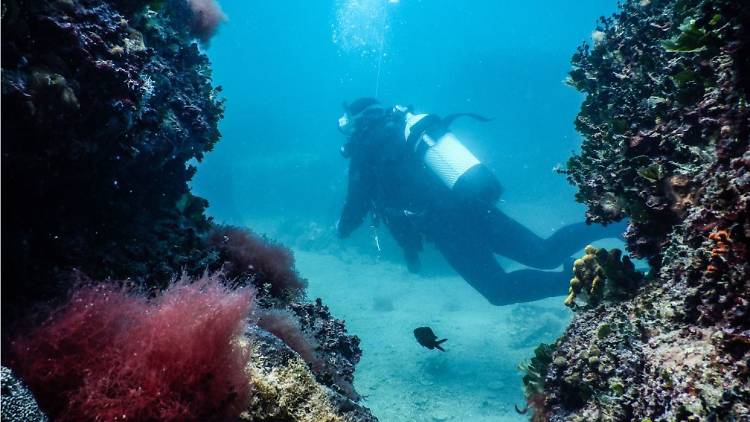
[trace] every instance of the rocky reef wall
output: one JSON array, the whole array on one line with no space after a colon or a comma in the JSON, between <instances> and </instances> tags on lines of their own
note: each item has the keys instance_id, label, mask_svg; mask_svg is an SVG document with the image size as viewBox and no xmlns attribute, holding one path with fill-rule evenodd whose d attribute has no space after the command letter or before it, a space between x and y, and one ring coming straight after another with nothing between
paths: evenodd
<instances>
[{"instance_id":1,"label":"rocky reef wall","mask_svg":"<svg viewBox=\"0 0 750 422\"><path fill-rule=\"evenodd\" d=\"M27 1L3 0L2 97L3 115L2 130L3 244L3 278L14 282L5 284L6 303L19 305L41 296L54 296L72 267L94 278L129 278L147 287L163 287L178 271L200 267L206 254L200 248L199 235L210 223L203 213L207 202L190 194L187 185L196 168L188 162L201 159L219 139L218 122L222 116L222 102L211 82L210 65L190 32L191 11L184 1L137 2L133 1Z\"/></svg>"},{"instance_id":2,"label":"rocky reef wall","mask_svg":"<svg viewBox=\"0 0 750 422\"><path fill-rule=\"evenodd\" d=\"M220 139L218 124L224 110L220 89L212 84L210 63L202 49L224 17L215 0L2 0L2 305L3 345L8 352L34 327L55 327L55 319L76 296L77 286L105 283L124 288L138 300L158 302L159 294L179 276L199 280L206 270L230 289L252 285L255 313L246 316L242 344L252 356L244 374L252 391L246 411L258 420L305 420L305 407L315 405L322 420L376 420L361 404L353 386L354 369L361 356L358 337L348 334L343 322L334 318L320 300L310 304L305 297L305 281L295 272L292 252L243 228L217 226L204 213L208 202L191 194L187 184L195 172L195 165ZM275 336L257 325L258 313L279 311L297 330L294 337ZM13 369L35 367L18 363L31 358L16 346L17 353L4 353L2 361ZM314 391L317 399L298 400L298 391ZM24 420L24 414L7 414L3 407L3 420ZM307 359L291 346L305 342ZM40 403L64 402L63 398L46 396ZM279 372L288 374L282 386L274 383ZM78 344L64 339L70 330L62 330L60 344ZM45 351L44 339L33 339L35 347ZM64 391L54 385L44 385L47 392ZM165 331L180 325L178 320L164 326ZM96 353L82 353L83 359L96 359ZM174 318L192 318L188 311ZM192 337L189 344L201 344Z\"/></svg>"},{"instance_id":3,"label":"rocky reef wall","mask_svg":"<svg viewBox=\"0 0 750 422\"><path fill-rule=\"evenodd\" d=\"M582 45L574 56L568 83L586 95L575 125L584 138L580 153L571 158L564 173L578 189L577 200L586 204L588 221L605 223L628 218L627 245L630 255L647 259L652 270L632 295L580 305L570 326L552 347L541 347L526 376L527 395L536 420L637 420L744 420L750 417L750 256L748 251L750 190L750 8L743 2L728 0L627 0L613 18L603 18L592 35L593 43Z\"/></svg>"}]
</instances>

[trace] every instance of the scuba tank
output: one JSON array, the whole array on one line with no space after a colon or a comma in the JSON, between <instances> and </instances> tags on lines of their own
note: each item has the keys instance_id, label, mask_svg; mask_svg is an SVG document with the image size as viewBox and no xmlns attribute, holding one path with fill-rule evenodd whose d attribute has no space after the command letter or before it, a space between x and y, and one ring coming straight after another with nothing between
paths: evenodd
<instances>
[{"instance_id":1,"label":"scuba tank","mask_svg":"<svg viewBox=\"0 0 750 422\"><path fill-rule=\"evenodd\" d=\"M403 107L397 105L394 111L404 112L405 120L404 136L408 149L430 169L442 182L448 189L457 194L459 198L470 200L478 200L489 203L494 203L499 199L502 189L496 178L487 167L474 156L448 128L451 121L458 117L469 116L485 121L489 120L473 114L458 114L449 116L443 119L433 114L414 114Z\"/></svg>"}]
</instances>

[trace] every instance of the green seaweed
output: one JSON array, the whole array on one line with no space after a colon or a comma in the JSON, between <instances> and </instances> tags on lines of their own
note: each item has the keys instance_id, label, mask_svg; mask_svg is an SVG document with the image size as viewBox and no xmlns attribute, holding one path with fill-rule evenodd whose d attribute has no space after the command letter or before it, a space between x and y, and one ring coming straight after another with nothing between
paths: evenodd
<instances>
[{"instance_id":1,"label":"green seaweed","mask_svg":"<svg viewBox=\"0 0 750 422\"><path fill-rule=\"evenodd\" d=\"M676 36L661 43L667 52L689 53L698 52L706 50L707 31L697 25L696 19L688 16L679 27L680 33Z\"/></svg>"},{"instance_id":2,"label":"green seaweed","mask_svg":"<svg viewBox=\"0 0 750 422\"><path fill-rule=\"evenodd\" d=\"M717 13L715 14L714 14L709 22L709 26L715 27L723 20L723 16L721 14Z\"/></svg>"},{"instance_id":3,"label":"green seaweed","mask_svg":"<svg viewBox=\"0 0 750 422\"><path fill-rule=\"evenodd\" d=\"M601 340L609 336L612 332L612 328L609 324L605 323L598 328L597 333L597 338Z\"/></svg>"},{"instance_id":4,"label":"green seaweed","mask_svg":"<svg viewBox=\"0 0 750 422\"><path fill-rule=\"evenodd\" d=\"M685 69L670 77L675 84L679 87L683 86L698 79L698 75L694 72L690 70Z\"/></svg>"},{"instance_id":5,"label":"green seaweed","mask_svg":"<svg viewBox=\"0 0 750 422\"><path fill-rule=\"evenodd\" d=\"M614 133L617 134L623 134L627 130L629 125L628 124L627 120L622 118L616 118L612 120L612 128Z\"/></svg>"},{"instance_id":6,"label":"green seaweed","mask_svg":"<svg viewBox=\"0 0 750 422\"><path fill-rule=\"evenodd\" d=\"M525 391L527 397L540 393L544 390L544 382L549 366L553 362L552 355L555 349L555 344L540 343L538 347L534 350L534 355L528 364L524 362L519 365L519 369L525 373L522 379Z\"/></svg>"},{"instance_id":7,"label":"green seaweed","mask_svg":"<svg viewBox=\"0 0 750 422\"><path fill-rule=\"evenodd\" d=\"M656 182L660 180L664 177L664 170L662 165L655 163L653 163L647 166L642 167L637 170L637 174L642 177L652 182Z\"/></svg>"},{"instance_id":8,"label":"green seaweed","mask_svg":"<svg viewBox=\"0 0 750 422\"><path fill-rule=\"evenodd\" d=\"M615 377L611 379L610 378L609 383L610 391L615 395L619 396L623 394L624 392L624 386L622 380L616 377Z\"/></svg>"}]
</instances>

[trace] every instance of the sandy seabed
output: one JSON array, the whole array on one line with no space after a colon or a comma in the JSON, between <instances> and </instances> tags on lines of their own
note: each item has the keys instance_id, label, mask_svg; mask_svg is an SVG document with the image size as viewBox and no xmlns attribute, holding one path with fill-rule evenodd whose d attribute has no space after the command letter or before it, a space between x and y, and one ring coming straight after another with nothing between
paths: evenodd
<instances>
[{"instance_id":1,"label":"sandy seabed","mask_svg":"<svg viewBox=\"0 0 750 422\"><path fill-rule=\"evenodd\" d=\"M527 420L528 416L518 415L513 405L524 406L521 377L518 364L532 356L534 348L541 342L552 342L558 337L573 315L563 306L563 296L528 303L497 307L491 305L457 275L425 276L410 274L403 265L356 254L348 254L344 257L295 249L297 269L309 282L308 294L310 298L322 297L335 316L346 320L348 331L361 337L363 356L356 373L355 387L365 397L364 402L381 421L437 422L444 421L502 422ZM440 338L447 338L445 353L420 347L412 334L413 328L429 325Z\"/></svg>"}]
</instances>

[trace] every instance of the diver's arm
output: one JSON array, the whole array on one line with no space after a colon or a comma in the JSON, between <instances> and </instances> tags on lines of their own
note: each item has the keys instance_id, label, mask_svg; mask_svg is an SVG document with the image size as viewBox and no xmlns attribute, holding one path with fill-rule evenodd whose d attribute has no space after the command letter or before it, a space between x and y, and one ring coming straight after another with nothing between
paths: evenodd
<instances>
[{"instance_id":1,"label":"diver's arm","mask_svg":"<svg viewBox=\"0 0 750 422\"><path fill-rule=\"evenodd\" d=\"M354 230L360 226L371 209L370 184L371 179L368 174L370 169L363 163L353 157L350 165L347 195L340 219L337 224L337 231L340 238L348 237Z\"/></svg>"}]
</instances>

